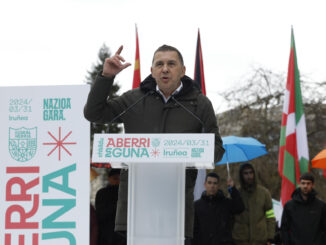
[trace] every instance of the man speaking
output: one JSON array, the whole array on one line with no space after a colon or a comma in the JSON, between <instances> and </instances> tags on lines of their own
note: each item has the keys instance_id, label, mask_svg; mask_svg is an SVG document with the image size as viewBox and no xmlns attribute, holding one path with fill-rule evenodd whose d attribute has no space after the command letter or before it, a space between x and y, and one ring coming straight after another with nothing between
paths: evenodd
<instances>
[{"instance_id":1,"label":"man speaking","mask_svg":"<svg viewBox=\"0 0 326 245\"><path fill-rule=\"evenodd\" d=\"M175 48L167 45L163 45L156 50L154 54L151 69L151 73L140 85L140 87L129 91L116 98L108 99L109 93L116 75L131 64L125 62L124 58L120 55L123 48L122 46L118 49L114 56L106 59L104 64L102 73L98 74L95 82L88 96L84 111L85 118L91 122L102 123L108 123L117 122L124 123L125 133L215 133L215 161L221 160L224 152L215 114L211 103L209 99L201 93L200 89L196 87L195 82L185 75L185 67L181 53ZM194 214L193 199L193 192L197 174L197 169L187 169L186 174L185 234L186 238L191 238L193 235L193 220ZM121 171L118 203L116 219L115 230L124 233L127 228L127 203L128 171Z\"/></svg>"}]
</instances>

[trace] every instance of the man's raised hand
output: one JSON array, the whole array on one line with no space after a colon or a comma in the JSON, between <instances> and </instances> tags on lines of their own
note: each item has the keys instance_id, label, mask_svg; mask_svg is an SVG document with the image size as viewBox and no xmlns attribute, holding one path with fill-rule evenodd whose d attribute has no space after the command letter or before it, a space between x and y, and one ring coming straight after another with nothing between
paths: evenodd
<instances>
[{"instance_id":1,"label":"man's raised hand","mask_svg":"<svg viewBox=\"0 0 326 245\"><path fill-rule=\"evenodd\" d=\"M132 64L128 63L125 63L124 64L125 60L120 54L123 48L123 46L121 45L115 54L115 55L109 58L106 58L104 63L103 68L102 76L111 78L118 74L118 73Z\"/></svg>"}]
</instances>

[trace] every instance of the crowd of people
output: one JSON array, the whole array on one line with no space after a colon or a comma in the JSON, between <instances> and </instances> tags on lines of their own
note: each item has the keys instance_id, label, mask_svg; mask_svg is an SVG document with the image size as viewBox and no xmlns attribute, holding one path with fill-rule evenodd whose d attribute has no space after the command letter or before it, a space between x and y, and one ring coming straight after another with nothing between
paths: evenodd
<instances>
[{"instance_id":1,"label":"crowd of people","mask_svg":"<svg viewBox=\"0 0 326 245\"><path fill-rule=\"evenodd\" d=\"M257 183L257 176L254 168L250 163L246 162L240 165L239 172L240 186L239 191L230 176L227 181L228 197L220 188L220 178L217 173L211 172L206 175L204 186L205 190L200 199L194 202L194 223L193 238L188 240L186 244L197 245L270 245L274 244L295 245L326 245L326 204L316 197L316 192L313 188L314 184L314 178L312 174L306 173L301 176L299 187L292 193L292 199L285 204L280 228L276 225L271 196L268 190ZM90 245L126 245L126 235L114 230L120 178L120 169L109 169L107 173L109 182L107 186L99 190L96 195L95 210L91 205L91 240Z\"/></svg>"},{"instance_id":2,"label":"crowd of people","mask_svg":"<svg viewBox=\"0 0 326 245\"><path fill-rule=\"evenodd\" d=\"M299 188L292 194L292 200L285 205L283 215L279 241L275 240L276 222L270 192L265 188L257 183L257 175L254 168L249 162L240 164L239 172L240 186L239 191L235 186L234 182L230 177L227 181L229 195L225 194L220 188L220 177L215 173L209 173L206 177L204 185L205 189L200 199L195 202L193 194L197 173L197 169L187 169L185 194L186 198L185 209L185 245L270 245L274 243L289 245L318 245L325 244L326 222L326 204L317 198L313 189L314 179L310 173L301 175ZM90 91L84 111L85 118L92 122L103 123L119 122L124 123L125 133L215 133L215 163L223 157L224 151L215 114L211 103L207 97L203 95L192 79L185 75L186 70L181 53L175 48L164 44L154 52L151 69L151 74L141 83L139 88L131 90L115 98L108 98L109 93L116 75L131 65L121 55L123 47L119 48L115 55L106 59L103 67ZM109 185L99 191L96 196L95 213L98 235L96 245L126 244L127 213L128 171L123 169L119 175L120 186L109 180ZM110 171L109 178L113 176Z\"/></svg>"}]
</instances>

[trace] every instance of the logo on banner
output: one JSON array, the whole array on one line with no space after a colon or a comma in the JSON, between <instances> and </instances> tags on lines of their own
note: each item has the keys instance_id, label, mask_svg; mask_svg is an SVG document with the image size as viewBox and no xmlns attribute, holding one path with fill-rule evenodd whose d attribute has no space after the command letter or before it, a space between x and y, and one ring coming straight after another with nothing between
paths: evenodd
<instances>
[{"instance_id":1,"label":"logo on banner","mask_svg":"<svg viewBox=\"0 0 326 245\"><path fill-rule=\"evenodd\" d=\"M68 142L67 139L72 133L72 131L71 131L62 138L61 129L61 127L59 127L58 131L58 135L56 138L49 130L48 132L49 136L54 140L51 142L47 142L42 144L44 145L48 145L53 146L52 150L46 155L49 156L53 154L57 149L58 151L58 160L61 161L61 150L63 150L70 156L72 156L71 152L67 149L68 147L68 145L74 145L78 143L74 142Z\"/></svg>"},{"instance_id":2,"label":"logo on banner","mask_svg":"<svg viewBox=\"0 0 326 245\"><path fill-rule=\"evenodd\" d=\"M159 138L156 138L152 139L152 146L156 148L159 147L160 143L160 139Z\"/></svg>"},{"instance_id":3,"label":"logo on banner","mask_svg":"<svg viewBox=\"0 0 326 245\"><path fill-rule=\"evenodd\" d=\"M191 152L191 156L194 158L201 158L201 154L204 153L204 148L192 148Z\"/></svg>"},{"instance_id":4,"label":"logo on banner","mask_svg":"<svg viewBox=\"0 0 326 245\"><path fill-rule=\"evenodd\" d=\"M9 152L12 158L17 161L21 162L25 162L33 158L35 155L37 148L37 127L32 128L28 128L22 127L20 128L9 128Z\"/></svg>"},{"instance_id":5,"label":"logo on banner","mask_svg":"<svg viewBox=\"0 0 326 245\"><path fill-rule=\"evenodd\" d=\"M160 151L156 148L155 148L151 150L151 155L154 157L158 157L160 155Z\"/></svg>"}]
</instances>

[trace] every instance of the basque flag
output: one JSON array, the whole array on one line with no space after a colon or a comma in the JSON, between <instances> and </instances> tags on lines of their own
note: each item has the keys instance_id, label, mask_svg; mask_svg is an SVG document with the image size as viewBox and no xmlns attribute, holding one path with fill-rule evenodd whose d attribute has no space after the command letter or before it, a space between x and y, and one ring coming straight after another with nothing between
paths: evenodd
<instances>
[{"instance_id":1,"label":"basque flag","mask_svg":"<svg viewBox=\"0 0 326 245\"><path fill-rule=\"evenodd\" d=\"M309 159L306 123L301 93L299 69L298 68L293 29L291 31L291 47L286 88L284 98L283 112L280 137L279 160L279 173L282 178L281 199L283 207L287 201L291 199L292 192L295 190L299 182L299 179L302 174L309 171Z\"/></svg>"}]
</instances>

